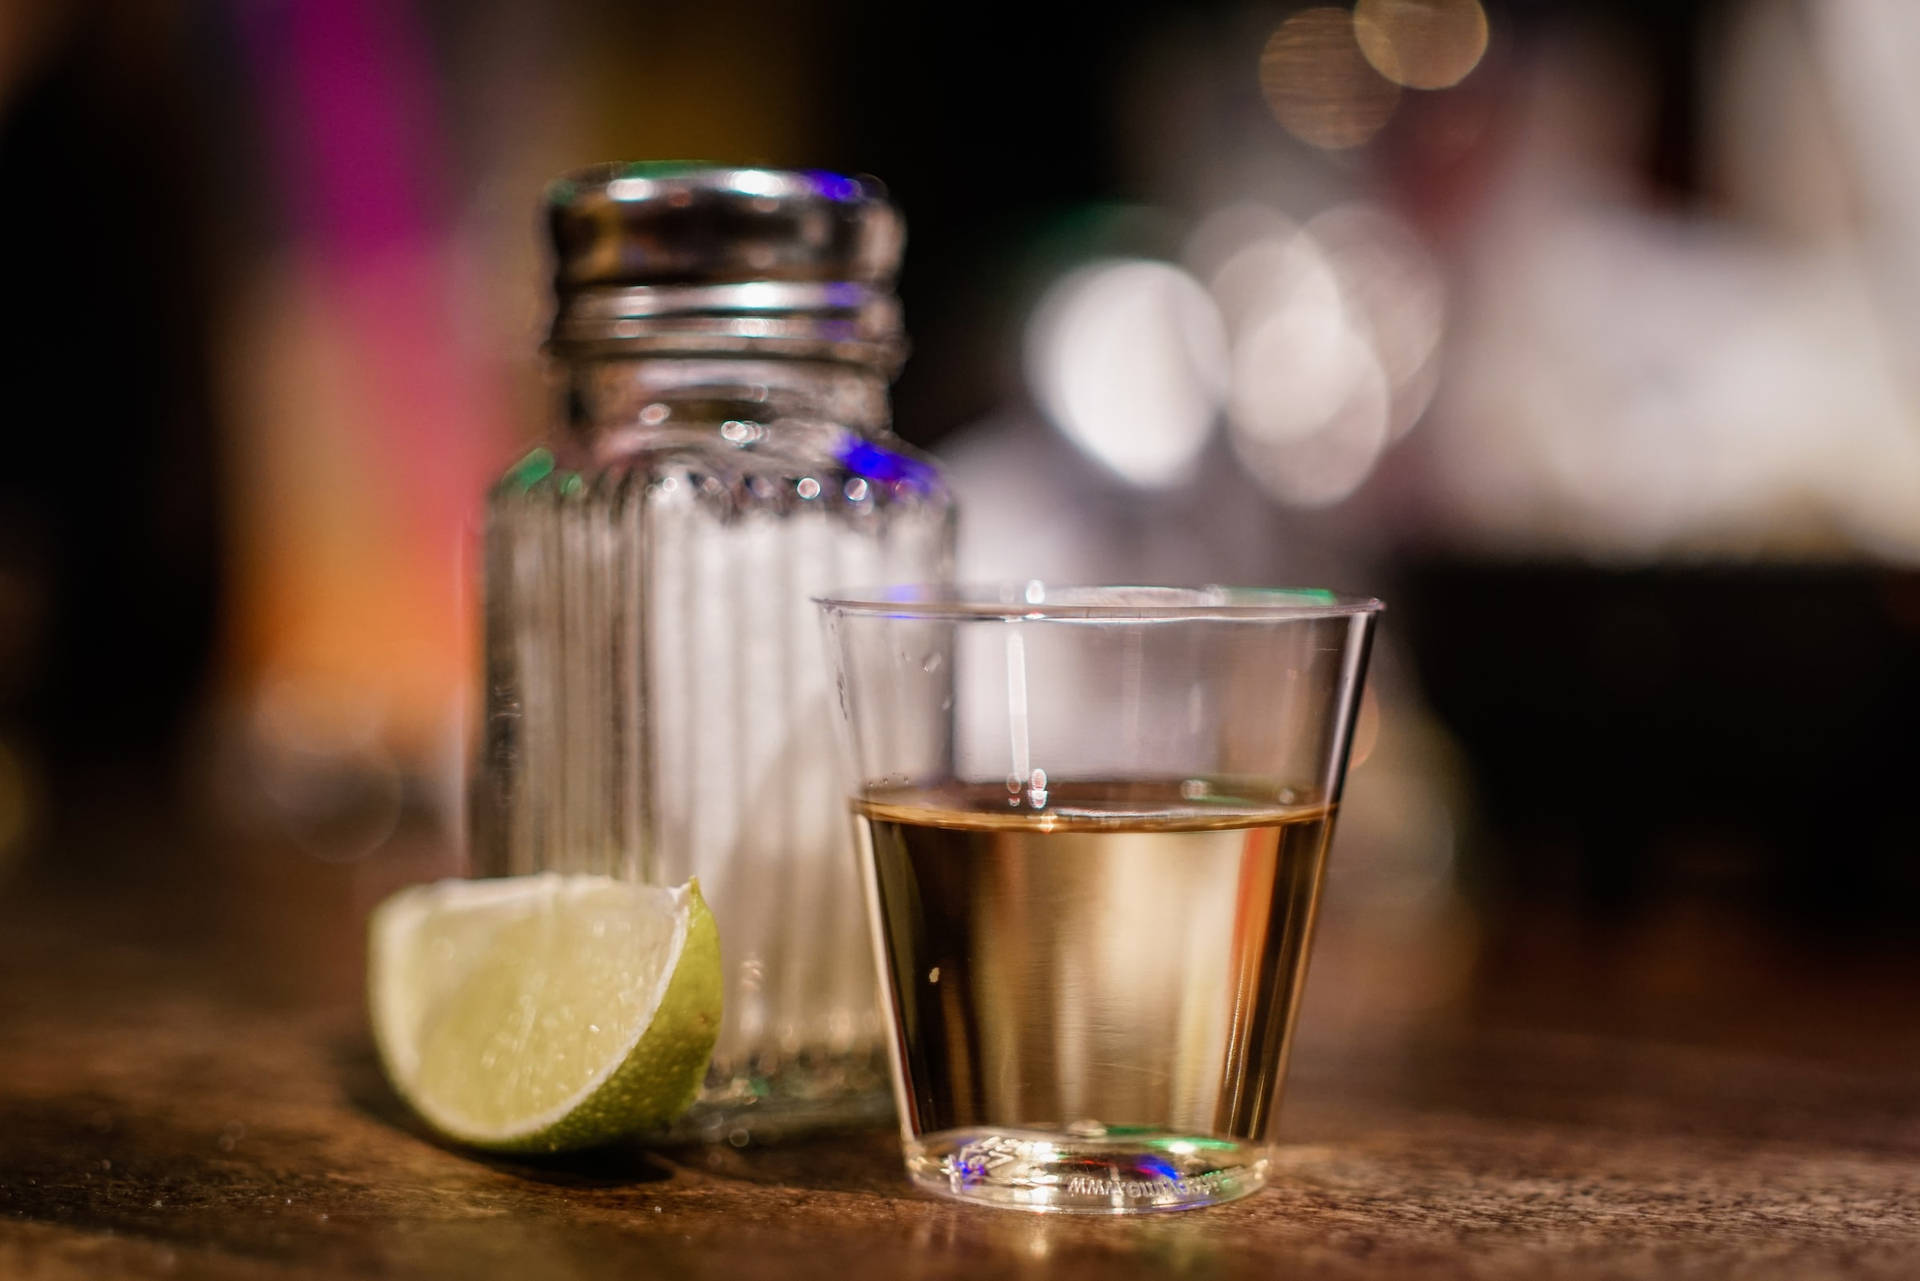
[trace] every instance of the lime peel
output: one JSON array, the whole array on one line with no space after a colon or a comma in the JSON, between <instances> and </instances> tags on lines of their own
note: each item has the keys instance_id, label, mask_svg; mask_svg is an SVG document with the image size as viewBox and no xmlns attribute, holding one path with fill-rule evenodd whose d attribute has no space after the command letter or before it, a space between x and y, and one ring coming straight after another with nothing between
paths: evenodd
<instances>
[{"instance_id":1,"label":"lime peel","mask_svg":"<svg viewBox=\"0 0 1920 1281\"><path fill-rule=\"evenodd\" d=\"M684 1111L698 1091L721 1023L722 975L716 926L694 880L680 887L641 886L602 876L546 874L481 881L449 881L402 890L375 909L369 931L369 1001L382 1064L397 1091L434 1130L460 1143L496 1151L553 1152L588 1147L669 1123Z\"/></svg>"}]
</instances>

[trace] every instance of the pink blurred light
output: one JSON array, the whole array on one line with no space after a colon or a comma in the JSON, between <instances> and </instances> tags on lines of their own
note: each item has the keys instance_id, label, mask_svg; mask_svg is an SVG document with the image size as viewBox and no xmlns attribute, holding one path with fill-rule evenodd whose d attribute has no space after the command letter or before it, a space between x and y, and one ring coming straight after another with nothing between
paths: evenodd
<instances>
[{"instance_id":1,"label":"pink blurred light","mask_svg":"<svg viewBox=\"0 0 1920 1281\"><path fill-rule=\"evenodd\" d=\"M408 4L363 0L294 0L283 7L242 3L238 8L275 128L276 153L289 218L332 254L365 255L394 245L411 246L429 238L435 221L430 211L431 194L438 185L434 162L438 132L430 100L431 64Z\"/></svg>"},{"instance_id":2,"label":"pink blurred light","mask_svg":"<svg viewBox=\"0 0 1920 1281\"><path fill-rule=\"evenodd\" d=\"M369 385L376 411L358 424L366 466L406 480L405 504L426 556L456 555L457 541L475 511L498 430L475 375L455 347L454 282L441 257L448 230L437 200L446 185L437 160L449 150L432 105L433 69L426 42L410 5L372 0L294 0L283 8L241 4L240 16L273 129L274 151L284 205L306 251L317 256L331 300Z\"/></svg>"}]
</instances>

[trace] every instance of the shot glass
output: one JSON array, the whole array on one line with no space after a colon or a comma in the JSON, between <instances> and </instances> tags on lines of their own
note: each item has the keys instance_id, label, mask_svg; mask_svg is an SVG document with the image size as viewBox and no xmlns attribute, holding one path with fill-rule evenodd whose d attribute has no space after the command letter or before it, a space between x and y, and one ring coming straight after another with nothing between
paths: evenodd
<instances>
[{"instance_id":1,"label":"shot glass","mask_svg":"<svg viewBox=\"0 0 1920 1281\"><path fill-rule=\"evenodd\" d=\"M1238 1198L1261 1188L1375 616L1380 602L1314 590L1128 587L1054 588L1037 582L999 589L899 588L821 599L851 764L850 793L885 1004L907 1172L919 1186L969 1202L1030 1210L1121 1213L1194 1207Z\"/></svg>"}]
</instances>

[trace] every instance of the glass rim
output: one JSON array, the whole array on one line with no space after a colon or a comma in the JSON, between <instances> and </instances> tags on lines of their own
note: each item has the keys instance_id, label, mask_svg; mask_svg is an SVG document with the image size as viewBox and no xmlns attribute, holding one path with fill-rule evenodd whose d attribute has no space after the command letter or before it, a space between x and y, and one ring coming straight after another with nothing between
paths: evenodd
<instances>
[{"instance_id":1,"label":"glass rim","mask_svg":"<svg viewBox=\"0 0 1920 1281\"><path fill-rule=\"evenodd\" d=\"M1377 598L1313 588L1268 587L1047 584L1037 579L1022 583L970 584L918 584L837 590L811 599L828 614L938 621L994 620L1012 622L1074 621L1087 622L1285 621L1377 614L1386 606Z\"/></svg>"}]
</instances>

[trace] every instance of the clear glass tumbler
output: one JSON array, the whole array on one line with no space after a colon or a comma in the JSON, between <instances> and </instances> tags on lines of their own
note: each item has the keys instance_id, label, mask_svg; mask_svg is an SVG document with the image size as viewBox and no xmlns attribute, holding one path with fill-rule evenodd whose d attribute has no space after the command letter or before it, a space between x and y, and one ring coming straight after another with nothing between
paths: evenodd
<instances>
[{"instance_id":1,"label":"clear glass tumbler","mask_svg":"<svg viewBox=\"0 0 1920 1281\"><path fill-rule=\"evenodd\" d=\"M1260 1189L1367 657L1378 601L1317 591L1123 587L1058 589L1034 583L1003 589L899 588L822 600L852 765L851 805L860 838L874 943L889 1000L894 1078L909 1174L920 1186L970 1202L1037 1210L1118 1213L1209 1205Z\"/></svg>"}]
</instances>

